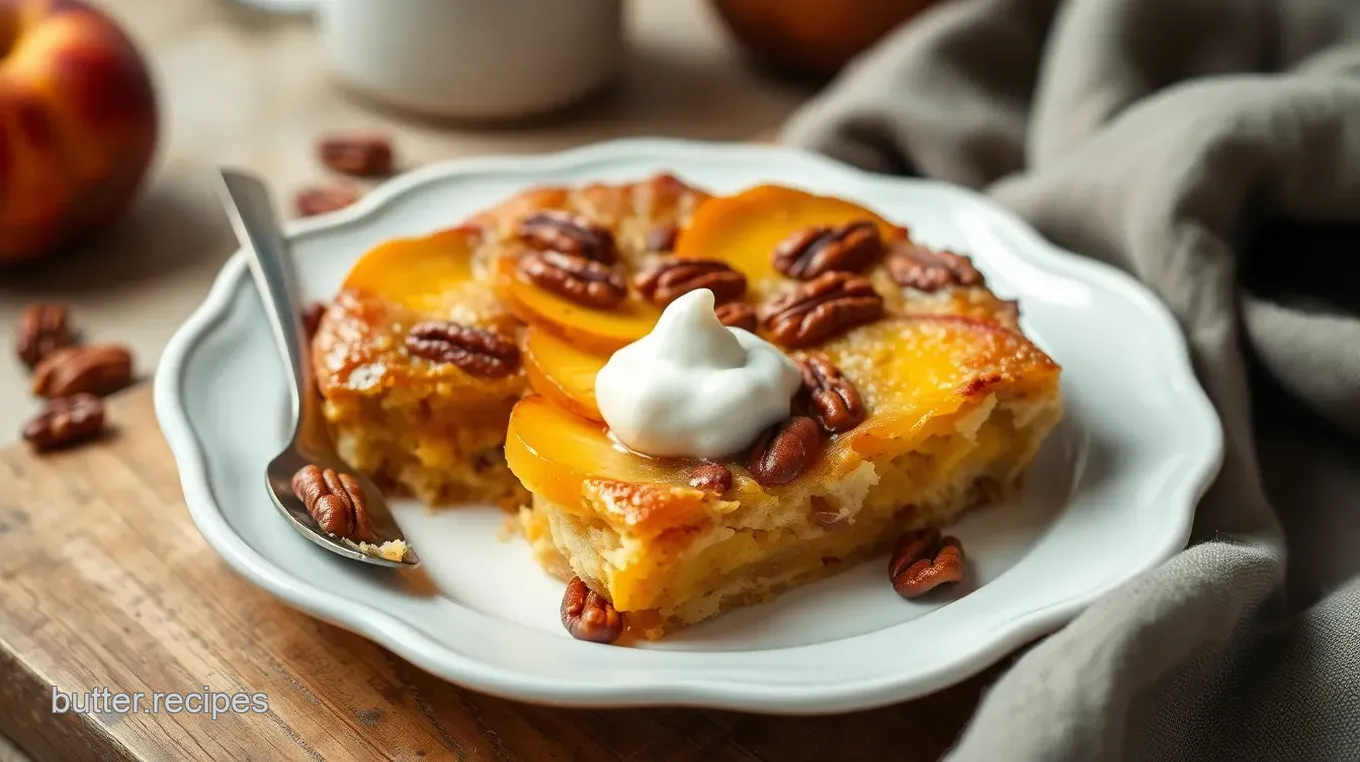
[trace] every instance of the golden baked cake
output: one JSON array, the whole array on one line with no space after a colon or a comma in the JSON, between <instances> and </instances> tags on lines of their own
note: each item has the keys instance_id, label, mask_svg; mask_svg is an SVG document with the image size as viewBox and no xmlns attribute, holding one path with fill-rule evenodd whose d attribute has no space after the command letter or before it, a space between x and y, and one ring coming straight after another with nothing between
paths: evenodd
<instances>
[{"instance_id":1,"label":"golden baked cake","mask_svg":"<svg viewBox=\"0 0 1360 762\"><path fill-rule=\"evenodd\" d=\"M512 406L529 389L519 347L521 323L493 289L497 263L539 249L556 249L567 255L584 250L638 268L674 243L675 232L707 195L667 174L634 183L592 185L580 188L531 188L459 225L430 235L387 242L366 253L351 271L321 319L312 340L312 357L327 419L341 458L388 488L409 492L431 506L469 501L498 503L511 510L528 502L528 495L506 465L502 450Z\"/></svg>"},{"instance_id":2,"label":"golden baked cake","mask_svg":"<svg viewBox=\"0 0 1360 762\"><path fill-rule=\"evenodd\" d=\"M505 447L508 466L534 497L520 519L540 565L572 584L563 605L564 622L579 638L611 639L602 614L591 632L582 616L616 610L631 631L649 639L826 576L882 552L911 530L948 525L970 506L1015 490L1046 435L1061 417L1060 367L1018 330L1016 304L995 297L966 257L919 246L905 229L851 203L770 185L704 202L680 231L673 252L638 262L567 260L532 251L505 252L492 267L499 296L529 325L521 344L532 393L513 406ZM776 347L783 363L753 387L748 404L728 391L732 361L688 379L684 363L661 354L652 370L638 348L664 334L680 353L747 349L750 368L761 346ZM689 418L716 429L770 410L779 394L786 394L785 414L726 454L700 427L680 425ZM647 439L655 450L635 444L648 425L680 431ZM607 397L596 398L607 368L627 356L629 366L610 374ZM684 456L684 434L710 451L699 457ZM913 590L930 588L928 568ZM762 343L718 323L758 334ZM649 390L632 394L628 378ZM638 417L622 426L632 404Z\"/></svg>"}]
</instances>

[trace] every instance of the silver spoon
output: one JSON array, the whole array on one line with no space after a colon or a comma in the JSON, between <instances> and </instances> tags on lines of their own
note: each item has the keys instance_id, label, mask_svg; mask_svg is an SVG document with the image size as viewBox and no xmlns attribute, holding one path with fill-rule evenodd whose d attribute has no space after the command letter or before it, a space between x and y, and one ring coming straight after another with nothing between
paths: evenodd
<instances>
[{"instance_id":1,"label":"silver spoon","mask_svg":"<svg viewBox=\"0 0 1360 762\"><path fill-rule=\"evenodd\" d=\"M310 358L302 351L306 335L293 298L291 259L288 253L288 244L279 227L269 189L259 177L240 170L222 169L220 191L225 209L249 259L250 270L261 295L264 310L275 335L292 387L292 406L296 424L290 445L269 463L266 473L266 489L277 508L303 536L324 548L347 558L387 567L417 567L420 559L408 545L403 560L394 561L359 551L357 546L321 530L300 499L293 493L291 482L295 473L309 463L355 477L363 490L377 542L404 539L379 489L369 479L353 471L337 457L323 419Z\"/></svg>"}]
</instances>

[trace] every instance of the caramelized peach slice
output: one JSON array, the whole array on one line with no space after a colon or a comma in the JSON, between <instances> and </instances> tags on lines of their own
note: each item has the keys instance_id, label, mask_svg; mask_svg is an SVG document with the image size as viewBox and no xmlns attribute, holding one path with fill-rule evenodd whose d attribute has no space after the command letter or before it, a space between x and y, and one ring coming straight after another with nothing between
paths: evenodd
<instances>
[{"instance_id":1,"label":"caramelized peach slice","mask_svg":"<svg viewBox=\"0 0 1360 762\"><path fill-rule=\"evenodd\" d=\"M901 237L904 231L868 209L834 197L819 196L788 187L764 185L730 196L713 198L700 205L689 223L680 233L675 250L676 257L711 258L723 260L747 276L750 301L757 302L793 285L773 266L773 253L778 244L792 234L814 225L840 225L859 220L870 220L878 226L880 234L886 239Z\"/></svg>"},{"instance_id":2,"label":"caramelized peach slice","mask_svg":"<svg viewBox=\"0 0 1360 762\"><path fill-rule=\"evenodd\" d=\"M504 311L491 293L473 277L472 255L480 234L474 228L460 227L437 232L427 236L393 240L382 244L367 252L353 267L344 281L343 288L370 293L403 305L419 313L467 324L484 324L504 320Z\"/></svg>"},{"instance_id":3,"label":"caramelized peach slice","mask_svg":"<svg viewBox=\"0 0 1360 762\"><path fill-rule=\"evenodd\" d=\"M610 309L596 309L582 305L546 290L524 279L517 271L516 263L512 257L501 257L494 266L496 292L522 320L552 332L591 351L609 353L635 341L650 332L661 311L632 291L620 305Z\"/></svg>"},{"instance_id":4,"label":"caramelized peach slice","mask_svg":"<svg viewBox=\"0 0 1360 762\"><path fill-rule=\"evenodd\" d=\"M557 404L584 418L596 421L603 420L596 403L595 392L595 379L598 372L608 360L608 356L585 351L572 343L538 327L531 327L526 331L523 359L527 376L533 389Z\"/></svg>"},{"instance_id":5,"label":"caramelized peach slice","mask_svg":"<svg viewBox=\"0 0 1360 762\"><path fill-rule=\"evenodd\" d=\"M1060 367L1022 335L990 321L953 316L921 316L890 319L860 328L820 348L856 386L870 412L869 418L840 440L866 456L891 448L899 448L936 432L936 424L996 390L1003 389L1009 394L1023 394L1026 390L1057 383Z\"/></svg>"},{"instance_id":6,"label":"caramelized peach slice","mask_svg":"<svg viewBox=\"0 0 1360 762\"><path fill-rule=\"evenodd\" d=\"M580 417L540 395L532 395L517 402L510 417L505 452L510 469L530 491L553 503L568 507L580 505L584 482L588 479L599 478L630 483L666 483L678 481L678 468L674 461L655 460L638 455L615 443L607 434L603 424Z\"/></svg>"}]
</instances>

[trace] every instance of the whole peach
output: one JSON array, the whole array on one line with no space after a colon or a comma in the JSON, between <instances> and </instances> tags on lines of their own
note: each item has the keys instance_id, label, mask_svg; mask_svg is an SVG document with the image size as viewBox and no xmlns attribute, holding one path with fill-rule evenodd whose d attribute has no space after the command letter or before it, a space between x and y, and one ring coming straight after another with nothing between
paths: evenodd
<instances>
[{"instance_id":1,"label":"whole peach","mask_svg":"<svg viewBox=\"0 0 1360 762\"><path fill-rule=\"evenodd\" d=\"M151 164L158 136L158 111L153 87L144 61L128 37L110 17L78 0L0 0L0 264L43 255L76 235L112 221L127 207Z\"/></svg>"}]
</instances>

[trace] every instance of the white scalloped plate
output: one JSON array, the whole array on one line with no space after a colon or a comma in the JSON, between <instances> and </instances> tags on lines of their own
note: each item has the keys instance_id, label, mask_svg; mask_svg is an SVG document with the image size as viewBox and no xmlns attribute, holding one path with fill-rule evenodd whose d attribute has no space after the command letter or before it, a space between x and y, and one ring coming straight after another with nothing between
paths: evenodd
<instances>
[{"instance_id":1,"label":"white scalloped plate","mask_svg":"<svg viewBox=\"0 0 1360 762\"><path fill-rule=\"evenodd\" d=\"M665 169L720 194L771 181L853 199L912 229L924 242L970 252L998 294L1020 298L1025 330L1065 367L1066 418L1043 449L1020 500L971 512L955 529L968 551L973 582L965 596L908 602L893 594L880 561L689 630L666 642L626 648L577 642L566 635L557 618L562 586L535 567L522 540L500 538L504 515L487 506L431 513L398 500L398 518L441 594L422 594L391 573L359 565L319 550L283 523L262 491L265 461L285 442L288 412L282 368L240 254L227 263L205 303L170 341L156 378L157 414L178 464L189 510L208 543L244 577L299 609L364 635L436 675L477 690L528 701L570 705L694 705L779 713L833 713L891 703L931 692L975 673L1027 641L1060 627L1098 596L1173 555L1186 544L1196 501L1216 473L1221 456L1220 424L1192 372L1182 335L1167 310L1133 279L1104 265L1055 248L1010 214L973 192L940 183L867 174L816 155L781 147L630 139L550 155L466 160L429 167L392 180L351 209L289 226L303 292L309 298L328 296L360 253L384 240L434 231L532 184L630 180Z\"/></svg>"}]
</instances>

